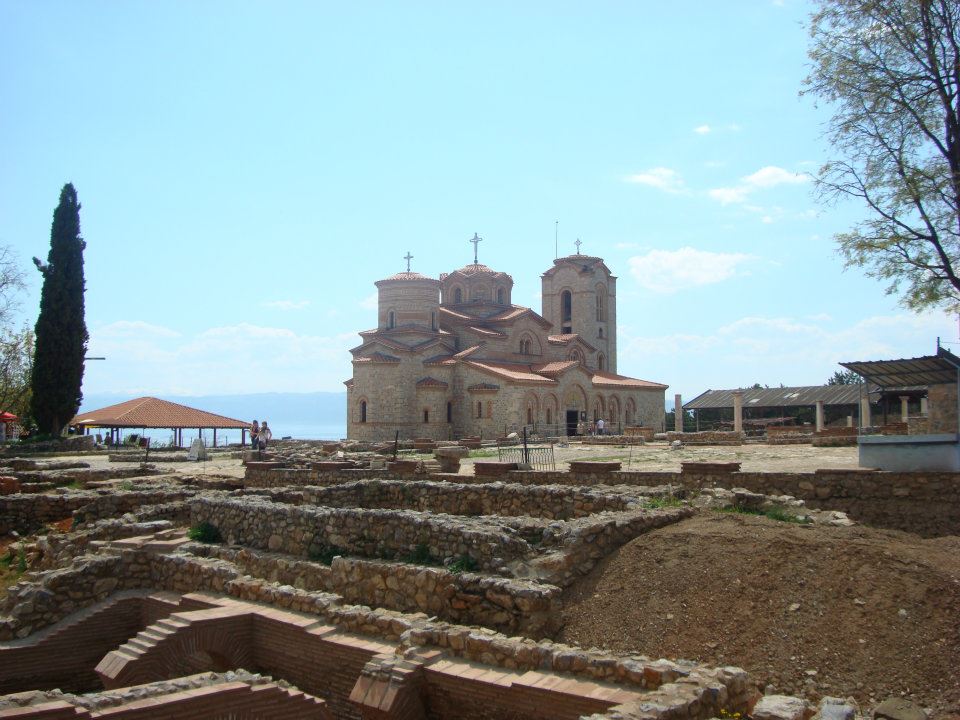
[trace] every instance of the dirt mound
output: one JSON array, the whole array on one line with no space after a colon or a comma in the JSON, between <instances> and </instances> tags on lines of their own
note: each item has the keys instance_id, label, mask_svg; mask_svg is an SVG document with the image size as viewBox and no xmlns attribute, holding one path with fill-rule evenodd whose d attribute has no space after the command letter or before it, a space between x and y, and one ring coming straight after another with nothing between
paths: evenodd
<instances>
[{"instance_id":1,"label":"dirt mound","mask_svg":"<svg viewBox=\"0 0 960 720\"><path fill-rule=\"evenodd\" d=\"M776 691L809 696L855 696L866 711L874 701L901 694L933 710L938 717L960 711L960 537L923 539L905 533L861 527L833 528L799 526L759 517L706 512L691 519L644 535L609 556L586 578L568 590L564 599L564 629L558 639L583 646L744 667L764 686L773 685Z\"/></svg>"}]
</instances>

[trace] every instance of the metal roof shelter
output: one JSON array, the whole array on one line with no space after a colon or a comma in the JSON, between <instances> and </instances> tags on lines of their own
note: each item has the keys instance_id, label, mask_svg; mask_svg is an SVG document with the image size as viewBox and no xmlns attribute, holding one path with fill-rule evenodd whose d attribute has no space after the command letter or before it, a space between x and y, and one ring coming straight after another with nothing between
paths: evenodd
<instances>
[{"instance_id":1,"label":"metal roof shelter","mask_svg":"<svg viewBox=\"0 0 960 720\"><path fill-rule=\"evenodd\" d=\"M119 436L119 430L125 428L155 428L172 429L177 437L177 445L182 444L182 430L186 428L209 429L214 430L214 444L216 444L216 429L240 429L243 444L249 423L179 404L152 397L142 397L103 408L79 414L68 424L82 428L106 428Z\"/></svg>"},{"instance_id":2,"label":"metal roof shelter","mask_svg":"<svg viewBox=\"0 0 960 720\"><path fill-rule=\"evenodd\" d=\"M908 359L869 361L858 361L839 363L844 367L858 374L883 389L933 385L937 384L956 383L960 378L960 357L939 346L936 355Z\"/></svg>"},{"instance_id":3,"label":"metal roof shelter","mask_svg":"<svg viewBox=\"0 0 960 720\"><path fill-rule=\"evenodd\" d=\"M860 402L861 392L861 385L827 385L823 386L807 386L757 389L750 388L739 390L708 390L682 406L686 410L732 408L734 404L734 392L743 392L743 408L778 408L816 405L816 401L823 400L825 406L848 405L856 405Z\"/></svg>"}]
</instances>

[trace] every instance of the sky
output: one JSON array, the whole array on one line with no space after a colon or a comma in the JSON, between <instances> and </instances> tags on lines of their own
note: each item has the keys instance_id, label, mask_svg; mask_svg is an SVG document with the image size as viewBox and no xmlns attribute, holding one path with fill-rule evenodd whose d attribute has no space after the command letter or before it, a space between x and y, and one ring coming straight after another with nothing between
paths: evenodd
<instances>
[{"instance_id":1,"label":"sky","mask_svg":"<svg viewBox=\"0 0 960 720\"><path fill-rule=\"evenodd\" d=\"M844 269L832 236L852 226L864 211L854 203L819 204L809 177L831 155L824 133L830 110L799 94L806 73L808 4L792 0L662 2L253 2L0 0L0 245L12 246L28 278L20 320L35 323L41 279L29 259L47 256L51 217L63 183L74 182L82 205L89 354L107 359L87 363L83 392L168 395L342 391L359 331L376 326L375 281L404 269L408 250L415 270L434 277L472 262L474 232L481 236L480 261L515 278L513 302L540 310L540 274L552 265L556 235L560 255L573 254L578 237L584 254L602 256L618 279L619 373L667 384L688 399L710 388L822 384L844 361L919 356L957 339L957 319L938 313L912 314L860 269Z\"/></svg>"}]
</instances>

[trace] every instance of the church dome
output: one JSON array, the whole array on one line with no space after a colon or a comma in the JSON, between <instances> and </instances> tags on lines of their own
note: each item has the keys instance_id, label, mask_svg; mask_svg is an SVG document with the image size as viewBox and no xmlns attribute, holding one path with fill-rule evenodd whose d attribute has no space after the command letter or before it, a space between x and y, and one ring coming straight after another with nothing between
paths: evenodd
<instances>
[{"instance_id":1,"label":"church dome","mask_svg":"<svg viewBox=\"0 0 960 720\"><path fill-rule=\"evenodd\" d=\"M379 288L382 283L409 282L426 282L430 284L439 284L439 281L416 272L410 271L406 271L397 273L387 278L380 280L375 283Z\"/></svg>"}]
</instances>

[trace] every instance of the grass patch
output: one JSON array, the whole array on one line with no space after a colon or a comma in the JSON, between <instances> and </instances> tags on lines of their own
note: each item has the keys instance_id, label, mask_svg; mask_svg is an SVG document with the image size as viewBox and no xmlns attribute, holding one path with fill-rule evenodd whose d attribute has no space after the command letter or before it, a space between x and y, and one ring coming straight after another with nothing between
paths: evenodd
<instances>
[{"instance_id":1,"label":"grass patch","mask_svg":"<svg viewBox=\"0 0 960 720\"><path fill-rule=\"evenodd\" d=\"M468 458L487 458L497 456L499 455L499 451L496 449L492 449L489 448L485 449L474 449L469 451Z\"/></svg>"},{"instance_id":2,"label":"grass patch","mask_svg":"<svg viewBox=\"0 0 960 720\"><path fill-rule=\"evenodd\" d=\"M458 574L464 572L474 572L479 568L478 564L473 558L466 554L463 554L452 562L447 568L451 573Z\"/></svg>"},{"instance_id":3,"label":"grass patch","mask_svg":"<svg viewBox=\"0 0 960 720\"><path fill-rule=\"evenodd\" d=\"M130 480L125 480L118 484L119 490L127 491L131 491L134 487L134 483Z\"/></svg>"},{"instance_id":4,"label":"grass patch","mask_svg":"<svg viewBox=\"0 0 960 720\"><path fill-rule=\"evenodd\" d=\"M764 510L748 508L743 506L735 505L717 509L717 512L728 513L741 514L766 517L775 521L792 523L797 524L808 524L812 521L806 517L800 517L781 507L775 507Z\"/></svg>"},{"instance_id":5,"label":"grass patch","mask_svg":"<svg viewBox=\"0 0 960 720\"><path fill-rule=\"evenodd\" d=\"M203 522L190 528L187 534L188 538L194 541L209 544L219 543L223 540L222 535L217 527L207 522Z\"/></svg>"},{"instance_id":6,"label":"grass patch","mask_svg":"<svg viewBox=\"0 0 960 720\"><path fill-rule=\"evenodd\" d=\"M673 496L666 496L662 497L655 497L647 498L646 503L646 507L653 509L657 509L677 507L683 506L683 502L680 499Z\"/></svg>"},{"instance_id":7,"label":"grass patch","mask_svg":"<svg viewBox=\"0 0 960 720\"><path fill-rule=\"evenodd\" d=\"M429 547L426 543L419 543L411 554L402 558L402 561L408 563L422 565L436 564L431 557Z\"/></svg>"},{"instance_id":8,"label":"grass patch","mask_svg":"<svg viewBox=\"0 0 960 720\"><path fill-rule=\"evenodd\" d=\"M310 552L308 556L311 561L320 563L327 566L330 566L334 557L343 556L347 554L344 550L336 546L327 546L320 550Z\"/></svg>"}]
</instances>

